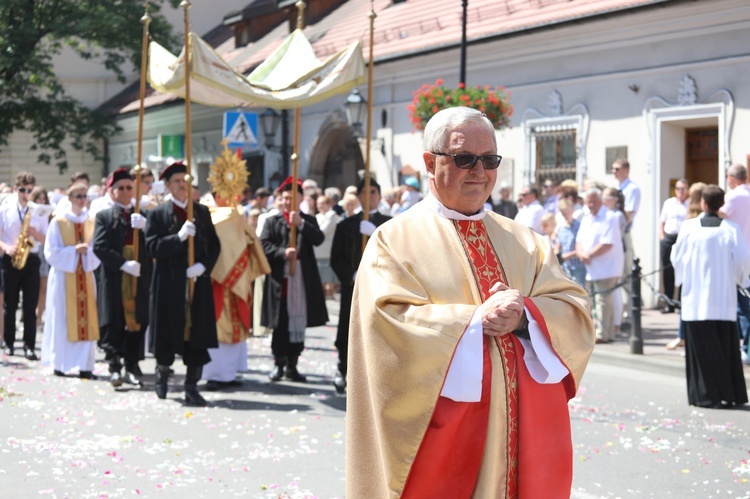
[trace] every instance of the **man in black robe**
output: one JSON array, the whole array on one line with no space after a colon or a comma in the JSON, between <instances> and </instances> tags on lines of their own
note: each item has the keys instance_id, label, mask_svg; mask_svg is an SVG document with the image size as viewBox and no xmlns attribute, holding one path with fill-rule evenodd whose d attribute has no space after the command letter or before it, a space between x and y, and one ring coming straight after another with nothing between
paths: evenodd
<instances>
[{"instance_id":1,"label":"man in black robe","mask_svg":"<svg viewBox=\"0 0 750 499\"><path fill-rule=\"evenodd\" d=\"M338 393L343 393L346 388L346 378L348 363L349 320L355 279L362 255L362 239L363 235L371 236L377 226L379 226L392 218L376 211L381 199L380 185L372 178L370 182L369 201L370 212L369 221L364 221L363 212L358 213L339 222L334 233L331 251L331 266L341 283L341 293L340 312L335 345L338 350L339 361L338 368L334 381L334 385ZM358 186L358 195L361 203L364 207L365 184L363 179Z\"/></svg>"},{"instance_id":2,"label":"man in black robe","mask_svg":"<svg viewBox=\"0 0 750 499\"><path fill-rule=\"evenodd\" d=\"M150 300L150 328L153 344L153 352L157 362L156 373L156 393L159 398L166 399L169 368L179 354L187 368L185 380L185 397L188 404L205 407L206 402L197 390L197 384L201 377L202 367L211 360L207 348L218 348L212 286L210 274L220 254L220 243L206 207L193 201L194 221L187 220L187 197L186 166L180 161L166 168L160 176L171 195L171 200L153 209L149 214L145 235L148 252L155 259ZM194 265L188 266L188 237L194 237ZM188 283L191 279L194 283L192 302L188 302Z\"/></svg>"},{"instance_id":3,"label":"man in black robe","mask_svg":"<svg viewBox=\"0 0 750 499\"><path fill-rule=\"evenodd\" d=\"M93 250L102 263L97 279L97 300L99 323L101 337L99 345L104 351L109 364L110 382L114 387L120 387L124 382L134 386L140 386L138 361L144 358L144 344L145 332L148 325L148 306L152 261L147 253L143 235L139 237L138 259L134 259L134 229L144 229L146 224L146 213L138 214L132 213L132 203L134 192L134 183L129 172L124 167L114 171L106 187L112 192L115 205L96 213ZM136 278L136 298L132 296L134 278ZM125 368L125 376L121 375L123 360Z\"/></svg>"},{"instance_id":4,"label":"man in black robe","mask_svg":"<svg viewBox=\"0 0 750 499\"><path fill-rule=\"evenodd\" d=\"M297 368L298 359L304 348L304 328L324 325L328 320L323 291L313 247L321 244L325 238L314 217L300 212L299 206L303 199L301 181L297 186L296 207L292 202L292 178L288 177L280 186L281 198L281 211L266 220L260 237L265 253L271 267L271 273L265 279L261 318L261 325L273 328L272 345L275 367L269 374L270 381L275 382L284 378L291 381L304 382L307 378L300 374ZM289 247L292 223L297 227L297 247ZM294 262L294 276L290 271L290 262Z\"/></svg>"},{"instance_id":5,"label":"man in black robe","mask_svg":"<svg viewBox=\"0 0 750 499\"><path fill-rule=\"evenodd\" d=\"M750 252L736 225L719 217L719 211L724 203L724 191L716 185L708 185L703 189L701 203L703 217L690 219L682 223L677 240L671 251L671 261L675 271L675 285L681 286L681 317L685 325L686 368L688 399L690 405L713 408L728 408L742 406L748 402L748 398L741 360L737 324L737 285L747 286L746 280L750 274Z\"/></svg>"}]
</instances>

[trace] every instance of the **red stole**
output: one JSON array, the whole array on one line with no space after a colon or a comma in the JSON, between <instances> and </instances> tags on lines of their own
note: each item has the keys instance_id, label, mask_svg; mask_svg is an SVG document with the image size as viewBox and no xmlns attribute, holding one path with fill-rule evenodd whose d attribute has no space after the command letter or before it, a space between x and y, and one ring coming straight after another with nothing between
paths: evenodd
<instances>
[{"instance_id":1,"label":"red stole","mask_svg":"<svg viewBox=\"0 0 750 499\"><path fill-rule=\"evenodd\" d=\"M173 202L172 204L173 204L174 213L177 218L180 222L184 224L185 221L187 221L187 213L186 208L183 208L179 206Z\"/></svg>"},{"instance_id":2,"label":"red stole","mask_svg":"<svg viewBox=\"0 0 750 499\"><path fill-rule=\"evenodd\" d=\"M523 348L514 334L498 337L483 337L483 372L481 402L464 404L439 396L430 422L406 481L402 497L443 497L468 498L473 494L482 459L489 415L491 390L491 362L488 345L494 345L500 352L506 389L507 441L506 498L569 497L572 480L572 453L566 391L572 381L570 374L562 383L550 385L539 384L532 379L524 363L516 360L523 357ZM508 285L505 274L482 221L454 221L474 274L483 301L490 297L489 288L498 281ZM549 338L545 321L532 301L526 297L525 304L545 334Z\"/></svg>"}]
</instances>

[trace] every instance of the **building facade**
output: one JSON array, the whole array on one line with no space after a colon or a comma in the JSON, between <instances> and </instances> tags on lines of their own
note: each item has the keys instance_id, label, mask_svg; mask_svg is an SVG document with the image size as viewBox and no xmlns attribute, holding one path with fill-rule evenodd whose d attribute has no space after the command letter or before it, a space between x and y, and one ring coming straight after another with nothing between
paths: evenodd
<instances>
[{"instance_id":1,"label":"building facade","mask_svg":"<svg viewBox=\"0 0 750 499\"><path fill-rule=\"evenodd\" d=\"M745 138L750 134L750 52L750 4L744 0L659 1L613 0L476 1L471 2L468 21L467 85L505 86L514 107L511 128L497 132L500 152L504 158L499 180L513 184L516 193L523 184L542 182L546 177L593 180L616 187L610 170L613 159L624 156L631 163L631 177L642 189L642 202L633 226L635 251L645 272L658 269L658 212L677 178L725 185L725 170L733 163L746 164L750 149ZM371 166L384 188L397 185L402 168L422 169L421 133L413 131L407 108L415 90L440 78L450 85L459 83L460 2L413 0L399 2L375 1L376 28ZM356 184L363 157L343 113L345 95L301 110L300 150L300 176L314 178L323 186ZM348 0L304 31L322 58L353 37L367 37L369 0ZM203 180L221 139L223 110L194 105L192 128L197 177ZM155 156L157 133L184 133L184 111L179 102L164 99L148 107L144 149ZM245 156L254 159L256 184L273 185L284 174L280 134L276 132L271 149L262 144ZM127 158L136 138L137 117L132 106L121 113L120 124L125 131L109 143L113 167ZM285 23L254 45L257 53L284 34L290 28ZM235 57L240 47L220 49ZM252 57L244 59L247 72L252 68ZM648 283L658 288L658 273Z\"/></svg>"}]
</instances>

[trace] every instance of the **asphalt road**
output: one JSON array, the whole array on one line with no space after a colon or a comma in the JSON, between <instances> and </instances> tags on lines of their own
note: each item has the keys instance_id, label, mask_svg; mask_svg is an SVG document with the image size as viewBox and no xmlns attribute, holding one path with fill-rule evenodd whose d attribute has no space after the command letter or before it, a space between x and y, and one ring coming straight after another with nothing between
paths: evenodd
<instances>
[{"instance_id":1,"label":"asphalt road","mask_svg":"<svg viewBox=\"0 0 750 499\"><path fill-rule=\"evenodd\" d=\"M686 384L683 377L642 370L637 364L630 368L607 365L606 359L594 357L585 374L578 395L569 404L573 429L574 451L574 482L572 498L622 497L687 498L750 498L750 408L723 410L695 408L687 404Z\"/></svg>"},{"instance_id":2,"label":"asphalt road","mask_svg":"<svg viewBox=\"0 0 750 499\"><path fill-rule=\"evenodd\" d=\"M331 498L344 496L345 398L336 395L331 384L337 358L333 347L337 304L332 304L332 325L308 330L307 348L300 360L300 371L308 375L309 383L268 383L264 374L272 367L269 338L249 339L250 371L242 375L243 387L225 392L203 392L211 407L198 409L184 406L181 389L185 367L178 363L167 401L158 400L153 392L153 374L147 374L143 390L114 390L105 379L93 381L57 377L20 357L0 357L0 479L2 497L209 497L217 494L255 498ZM594 357L577 396L570 404L574 443L574 498L626 497L733 498L750 496L750 410L701 410L687 406L684 379L674 371L656 372L643 370L634 357L632 367L613 366L606 356ZM153 373L153 359L142 364L145 373ZM107 366L98 362L96 372L105 375Z\"/></svg>"}]
</instances>

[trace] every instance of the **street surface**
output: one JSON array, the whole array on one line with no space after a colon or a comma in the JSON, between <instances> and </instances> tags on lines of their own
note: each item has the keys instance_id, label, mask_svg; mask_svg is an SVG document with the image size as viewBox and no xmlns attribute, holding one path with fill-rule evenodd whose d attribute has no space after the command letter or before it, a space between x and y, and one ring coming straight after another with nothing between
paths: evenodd
<instances>
[{"instance_id":1,"label":"street surface","mask_svg":"<svg viewBox=\"0 0 750 499\"><path fill-rule=\"evenodd\" d=\"M308 383L268 383L265 375L272 367L268 338L249 339L249 372L242 374L243 386L227 392L202 392L212 406L205 408L184 407L181 389L185 367L176 363L167 401L158 400L153 391L153 359L142 363L145 385L143 390L113 389L106 380L106 364L97 362L98 381L55 377L19 356L0 358L0 476L3 497L207 497L219 495L259 498L344 497L345 397L336 396L331 383L337 360L333 346L338 303L328 300L331 324L308 330L307 348L300 360L300 371L308 376ZM672 359L672 369L644 368L644 356L623 357L616 366L608 356L595 354L577 397L570 403L574 443L574 498L646 497L723 498L750 497L750 410L700 410L687 406L684 380L679 374L679 355Z\"/></svg>"}]
</instances>

